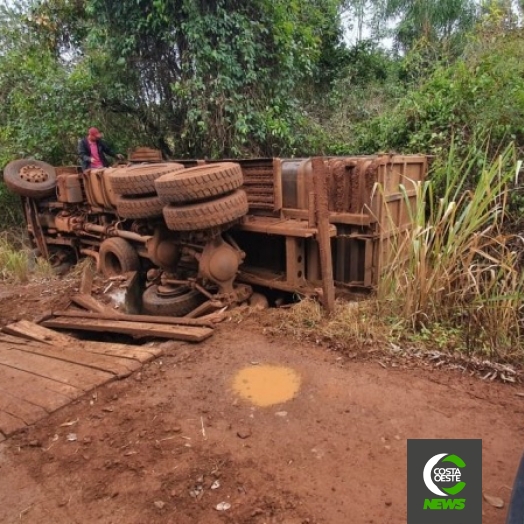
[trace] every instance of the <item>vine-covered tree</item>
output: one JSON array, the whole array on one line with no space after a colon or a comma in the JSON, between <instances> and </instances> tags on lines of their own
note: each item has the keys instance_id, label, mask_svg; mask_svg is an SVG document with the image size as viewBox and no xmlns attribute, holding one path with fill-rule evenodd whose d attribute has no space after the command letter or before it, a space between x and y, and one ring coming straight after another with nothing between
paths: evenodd
<instances>
[{"instance_id":1,"label":"vine-covered tree","mask_svg":"<svg viewBox=\"0 0 524 524\"><path fill-rule=\"evenodd\" d=\"M5 109L0 118L0 145L4 160L23 154L33 154L57 163L69 154L74 158L74 142L87 125L96 124L104 127L121 148L139 141L161 148L168 156L220 156L290 154L315 145L303 101L315 84L329 87L331 79L340 72L339 61L341 54L340 0L214 0L16 0L3 7L0 19L0 102Z\"/></svg>"},{"instance_id":2,"label":"vine-covered tree","mask_svg":"<svg viewBox=\"0 0 524 524\"><path fill-rule=\"evenodd\" d=\"M314 84L329 86L330 80L341 69L339 65L341 34L339 0L198 0L29 0L18 12L20 30L31 30L32 44L44 48L50 61L69 86L73 78L85 88L75 123L81 118L99 121L100 125L114 127L119 140L126 143L126 135L140 137L171 155L212 156L232 156L254 154L292 153L311 145L311 133L304 110L303 97ZM68 102L61 96L65 111Z\"/></svg>"}]
</instances>

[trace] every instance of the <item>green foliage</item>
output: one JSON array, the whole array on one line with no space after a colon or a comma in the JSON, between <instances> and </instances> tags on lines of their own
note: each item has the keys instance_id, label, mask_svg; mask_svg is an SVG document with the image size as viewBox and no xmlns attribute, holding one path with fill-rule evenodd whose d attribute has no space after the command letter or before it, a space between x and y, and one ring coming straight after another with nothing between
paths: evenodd
<instances>
[{"instance_id":1,"label":"green foliage","mask_svg":"<svg viewBox=\"0 0 524 524\"><path fill-rule=\"evenodd\" d=\"M360 129L357 148L363 152L391 149L403 152L423 152L445 156L453 139L456 147L465 155L489 138L492 145L491 155L496 154L499 147L514 140L519 148L524 147L524 43L521 30L514 30L508 33L491 36L481 35L470 43L462 59L449 66L440 65L421 87L412 91L391 111L380 116Z\"/></svg>"},{"instance_id":2,"label":"green foliage","mask_svg":"<svg viewBox=\"0 0 524 524\"><path fill-rule=\"evenodd\" d=\"M322 68L329 73L336 56L340 27L338 19L338 1L274 2L270 0L198 2L186 0L141 0L135 3L97 0L88 0L87 13L93 26L88 38L91 47L102 46L116 64L124 66L127 72L127 83L134 93L134 106L148 132L155 136L166 153L178 156L212 156L267 155L285 152L291 154L311 143L306 134L296 133L307 124L301 109L300 96L305 84ZM119 105L109 102L109 108Z\"/></svg>"},{"instance_id":3,"label":"green foliage","mask_svg":"<svg viewBox=\"0 0 524 524\"><path fill-rule=\"evenodd\" d=\"M473 0L386 0L383 5L382 16L385 20L398 20L392 32L397 46L404 51L408 51L418 42L422 40L445 47L454 46L461 40L466 32L472 28L478 17L478 4Z\"/></svg>"},{"instance_id":4,"label":"green foliage","mask_svg":"<svg viewBox=\"0 0 524 524\"><path fill-rule=\"evenodd\" d=\"M331 154L354 154L358 142L364 134L364 130L370 121L395 107L399 99L406 94L406 84L401 80L403 60L383 50L371 41L361 41L348 51L344 74L333 85L332 89L323 106L323 112L317 117L324 127L329 130L329 135L326 139L326 146L325 151Z\"/></svg>"},{"instance_id":5,"label":"green foliage","mask_svg":"<svg viewBox=\"0 0 524 524\"><path fill-rule=\"evenodd\" d=\"M422 334L435 333L442 327L462 333L462 346L472 352L487 352L510 357L522 344L522 321L520 314L524 297L524 276L517 267L518 253L515 249L515 237L503 233L503 223L506 216L507 193L515 175L515 150L510 144L494 162L485 162L479 173L476 153L462 161L460 152L452 146L449 155L439 168L436 178L445 181L444 189L439 198L435 198L435 183L430 180L414 186L408 184L404 189L405 193L404 203L410 215L413 227L409 232L398 231L389 266L381 282L381 302L388 312L393 311L403 322L405 328ZM411 206L408 191L417 190L417 205ZM478 182L470 189L470 181L475 178Z\"/></svg>"},{"instance_id":6,"label":"green foliage","mask_svg":"<svg viewBox=\"0 0 524 524\"><path fill-rule=\"evenodd\" d=\"M90 125L98 124L103 127L111 120L106 116L105 103L110 97L117 97L125 103L125 94L117 87L123 83L103 83L91 73L100 62L99 56L94 54L88 58L65 62L56 55L55 40L46 46L47 39L42 37L47 35L49 29L47 24L43 33L28 33L27 12L4 8L0 26L0 47L4 50L0 55L0 103L3 109L0 115L0 166L15 158L30 156L42 159L54 164L76 163L77 142ZM120 142L125 142L126 133L118 132ZM119 127L126 121L119 118Z\"/></svg>"},{"instance_id":7,"label":"green foliage","mask_svg":"<svg viewBox=\"0 0 524 524\"><path fill-rule=\"evenodd\" d=\"M0 9L0 101L6 109L0 117L0 165L19 156L34 156L55 164L76 162L76 142L90 124L101 127L119 151L139 143L160 148L168 156L214 157L305 153L321 147L322 134L319 130L309 133L310 119L303 109L303 100L314 88L327 89L339 73L344 51L340 44L339 0L297 2L260 0L242 1L139 0L135 2L96 0L73 2L69 0L20 0Z\"/></svg>"}]
</instances>

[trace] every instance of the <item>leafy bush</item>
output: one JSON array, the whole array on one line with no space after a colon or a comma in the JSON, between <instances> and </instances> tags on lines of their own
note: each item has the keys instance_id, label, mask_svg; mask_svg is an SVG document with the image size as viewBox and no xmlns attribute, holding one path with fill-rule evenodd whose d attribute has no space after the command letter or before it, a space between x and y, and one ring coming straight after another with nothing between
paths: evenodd
<instances>
[{"instance_id":1,"label":"leafy bush","mask_svg":"<svg viewBox=\"0 0 524 524\"><path fill-rule=\"evenodd\" d=\"M452 140L463 158L488 137L493 145L490 156L496 156L499 146L514 141L519 149L524 148L524 45L523 30L516 29L511 31L494 34L480 32L467 47L462 58L451 65L447 64L440 65L420 89L412 90L394 109L361 126L358 130L357 148L360 152L369 153L379 150L395 150L401 152L425 152L445 157Z\"/></svg>"}]
</instances>

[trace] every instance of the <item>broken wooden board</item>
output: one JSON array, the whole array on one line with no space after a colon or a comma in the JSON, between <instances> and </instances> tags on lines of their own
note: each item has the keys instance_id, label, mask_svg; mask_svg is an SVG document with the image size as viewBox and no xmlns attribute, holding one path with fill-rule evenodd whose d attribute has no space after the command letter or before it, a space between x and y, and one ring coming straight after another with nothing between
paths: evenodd
<instances>
[{"instance_id":1,"label":"broken wooden board","mask_svg":"<svg viewBox=\"0 0 524 524\"><path fill-rule=\"evenodd\" d=\"M43 377L32 374L29 381L27 376L27 372L5 366L0 366L0 389L5 389L9 391L13 394L17 392L23 393L21 397L40 406L41 392L48 392L52 397L56 397L58 403L57 408L74 399L83 394L83 390L74 386ZM55 405L54 399L50 404Z\"/></svg>"},{"instance_id":2,"label":"broken wooden board","mask_svg":"<svg viewBox=\"0 0 524 524\"><path fill-rule=\"evenodd\" d=\"M93 283L95 272L91 264L91 259L89 261L82 271L81 281L79 289L80 294L85 295L91 295Z\"/></svg>"},{"instance_id":3,"label":"broken wooden board","mask_svg":"<svg viewBox=\"0 0 524 524\"><path fill-rule=\"evenodd\" d=\"M0 333L0 441L23 428L34 423L98 386L120 377L126 376L138 369L146 362L162 354L161 348L83 341L74 338L22 320L5 328L10 333L23 334L24 338L10 334Z\"/></svg>"},{"instance_id":4,"label":"broken wooden board","mask_svg":"<svg viewBox=\"0 0 524 524\"><path fill-rule=\"evenodd\" d=\"M99 384L104 383L114 378L114 374L110 372L102 371L86 367L81 364L76 364L36 354L28 353L19 349L14 349L12 344L6 346L2 344L0 351L0 364L33 374L39 376L47 377L62 383L74 385L84 391L89 391Z\"/></svg>"},{"instance_id":5,"label":"broken wooden board","mask_svg":"<svg viewBox=\"0 0 524 524\"><path fill-rule=\"evenodd\" d=\"M8 325L3 328L2 331L10 335L19 336L46 344L61 347L68 346L77 342L77 340L64 334L54 331L46 329L41 326L29 321L23 320Z\"/></svg>"},{"instance_id":6,"label":"broken wooden board","mask_svg":"<svg viewBox=\"0 0 524 524\"><path fill-rule=\"evenodd\" d=\"M0 342L10 343L20 345L27 345L31 341L35 343L44 342L45 344L52 345L63 348L71 348L99 354L133 360L142 364L162 355L162 349L157 347L147 347L128 344L94 342L77 339L37 325L27 321L22 321L5 327L4 330L12 333L16 333L18 336L0 333Z\"/></svg>"},{"instance_id":7,"label":"broken wooden board","mask_svg":"<svg viewBox=\"0 0 524 524\"><path fill-rule=\"evenodd\" d=\"M47 416L48 412L42 407L31 403L22 398L17 398L4 390L0 396L0 411L17 418L23 421L25 425L30 425Z\"/></svg>"},{"instance_id":8,"label":"broken wooden board","mask_svg":"<svg viewBox=\"0 0 524 524\"><path fill-rule=\"evenodd\" d=\"M119 333L129 335L135 337L154 337L185 341L190 342L200 342L210 337L213 333L213 329L205 327L167 325L142 322L138 322L122 321L117 319L111 320L84 318L58 317L43 322L44 326L52 328L71 330L90 331L108 333Z\"/></svg>"},{"instance_id":9,"label":"broken wooden board","mask_svg":"<svg viewBox=\"0 0 524 524\"><path fill-rule=\"evenodd\" d=\"M208 320L197 318L195 318L159 316L147 315L121 314L116 318L119 321L142 322L158 324L164 324L184 326L213 327L213 322ZM53 316L58 317L85 318L90 319L111 320L115 320L115 314L110 314L94 312L74 311L69 310L67 311L58 311L54 312ZM44 320L48 320L52 317L48 317Z\"/></svg>"},{"instance_id":10,"label":"broken wooden board","mask_svg":"<svg viewBox=\"0 0 524 524\"><path fill-rule=\"evenodd\" d=\"M11 344L10 349L16 349L37 355L45 356L66 362L83 365L83 366L97 370L109 372L120 378L126 377L141 367L141 363L132 360L109 356L89 351L84 351L77 349L55 348L48 345L39 345L30 343L23 346Z\"/></svg>"},{"instance_id":11,"label":"broken wooden board","mask_svg":"<svg viewBox=\"0 0 524 524\"><path fill-rule=\"evenodd\" d=\"M96 300L93 296L86 294L76 294L71 297L71 301L80 306L92 312L102 313L113 316L118 316L121 314L114 309Z\"/></svg>"}]
</instances>

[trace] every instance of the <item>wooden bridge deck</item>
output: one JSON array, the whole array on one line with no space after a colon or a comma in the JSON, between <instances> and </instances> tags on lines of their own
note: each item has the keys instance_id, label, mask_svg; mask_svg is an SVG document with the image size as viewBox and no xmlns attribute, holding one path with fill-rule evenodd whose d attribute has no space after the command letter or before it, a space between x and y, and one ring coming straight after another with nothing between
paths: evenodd
<instances>
[{"instance_id":1,"label":"wooden bridge deck","mask_svg":"<svg viewBox=\"0 0 524 524\"><path fill-rule=\"evenodd\" d=\"M98 386L115 379L125 377L137 370L145 363L159 356L162 352L161 348L145 347L124 344L91 342L82 341L29 322L22 321L4 328L4 333L0 333L0 441L23 428L32 424Z\"/></svg>"}]
</instances>

